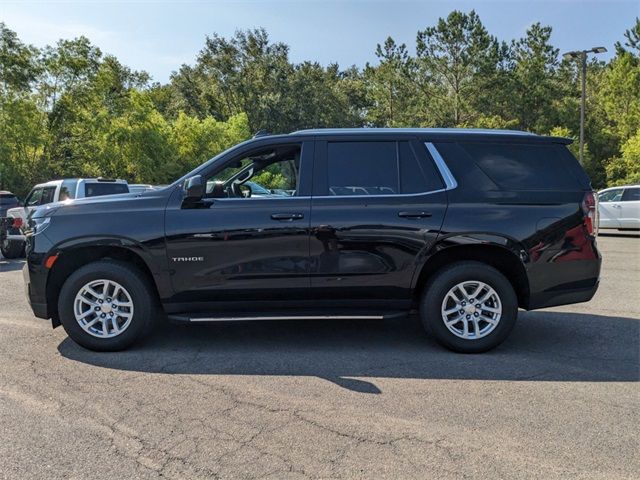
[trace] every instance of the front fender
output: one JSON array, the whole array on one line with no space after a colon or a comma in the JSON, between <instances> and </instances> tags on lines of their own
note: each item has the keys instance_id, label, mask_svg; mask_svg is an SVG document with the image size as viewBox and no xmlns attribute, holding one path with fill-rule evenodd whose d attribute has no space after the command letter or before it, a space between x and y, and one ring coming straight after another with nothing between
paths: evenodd
<instances>
[{"instance_id":1,"label":"front fender","mask_svg":"<svg viewBox=\"0 0 640 480\"><path fill-rule=\"evenodd\" d=\"M69 254L73 254L73 250L84 249L89 249L94 250L100 248L106 248L121 249L130 252L139 257L146 266L155 282L160 298L170 297L173 293L169 278L167 263L163 242L146 244L127 237L114 235L96 235L92 236L78 237L63 241L53 246L47 254L47 256L56 254L60 255ZM47 234L46 230L43 234Z\"/></svg>"}]
</instances>

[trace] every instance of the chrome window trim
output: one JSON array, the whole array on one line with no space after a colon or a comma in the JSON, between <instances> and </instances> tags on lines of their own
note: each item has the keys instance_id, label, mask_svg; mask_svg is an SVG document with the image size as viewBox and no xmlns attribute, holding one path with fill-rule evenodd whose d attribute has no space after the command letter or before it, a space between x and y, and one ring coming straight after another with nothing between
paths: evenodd
<instances>
[{"instance_id":1,"label":"chrome window trim","mask_svg":"<svg viewBox=\"0 0 640 480\"><path fill-rule=\"evenodd\" d=\"M425 145L435 162L437 167L445 182L445 190L451 190L457 187L457 182L455 178L447 166L445 161L432 142L425 142Z\"/></svg>"},{"instance_id":2,"label":"chrome window trim","mask_svg":"<svg viewBox=\"0 0 640 480\"><path fill-rule=\"evenodd\" d=\"M447 189L439 189L437 190L423 192L407 194L392 194L370 195L316 195L311 197L314 199L335 199L356 198L360 198L364 199L369 198L387 198L410 197L414 197L427 195L444 192Z\"/></svg>"},{"instance_id":3,"label":"chrome window trim","mask_svg":"<svg viewBox=\"0 0 640 480\"><path fill-rule=\"evenodd\" d=\"M293 196L295 195L287 196L279 196L273 195L275 196L249 197L245 197L241 198L237 197L203 197L204 199L211 200L215 202L219 202L221 201L226 203L228 202L243 201L252 200L256 201L271 200L297 199L309 199L313 197L309 196Z\"/></svg>"},{"instance_id":4,"label":"chrome window trim","mask_svg":"<svg viewBox=\"0 0 640 480\"><path fill-rule=\"evenodd\" d=\"M449 169L440 153L432 142L425 142L426 147L433 159L439 172L445 183L445 188L429 191L406 194L399 193L395 194L367 195L322 195L300 196L276 197L279 199L291 198L308 199L333 199L356 198L387 198L410 197L415 197L439 193L454 189L458 186L457 181ZM215 200L221 200L226 202L233 201L260 200L267 199L274 199L271 197L251 197L247 198L220 198Z\"/></svg>"}]
</instances>

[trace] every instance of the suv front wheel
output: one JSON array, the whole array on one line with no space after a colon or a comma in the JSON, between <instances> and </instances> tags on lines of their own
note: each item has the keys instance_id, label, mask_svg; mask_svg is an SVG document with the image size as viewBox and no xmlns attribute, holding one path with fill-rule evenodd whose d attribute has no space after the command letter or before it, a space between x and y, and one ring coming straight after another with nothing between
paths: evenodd
<instances>
[{"instance_id":1,"label":"suv front wheel","mask_svg":"<svg viewBox=\"0 0 640 480\"><path fill-rule=\"evenodd\" d=\"M455 263L445 267L435 274L428 284L423 295L420 307L420 314L424 327L439 343L452 350L463 353L479 353L492 349L504 341L514 326L517 316L518 305L516 294L509 280L497 270L489 265L473 261Z\"/></svg>"},{"instance_id":2,"label":"suv front wheel","mask_svg":"<svg viewBox=\"0 0 640 480\"><path fill-rule=\"evenodd\" d=\"M88 349L98 351L116 351L125 349L145 334L151 325L155 311L153 297L148 282L138 269L134 268L123 262L108 260L102 260L85 265L72 274L63 285L59 298L59 310L60 320L66 332L75 342Z\"/></svg>"}]
</instances>

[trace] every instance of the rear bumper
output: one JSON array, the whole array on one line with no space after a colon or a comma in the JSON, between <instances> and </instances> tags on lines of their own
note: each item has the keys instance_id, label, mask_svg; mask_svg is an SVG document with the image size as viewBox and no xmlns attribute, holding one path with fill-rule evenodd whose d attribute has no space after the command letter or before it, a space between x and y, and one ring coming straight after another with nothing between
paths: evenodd
<instances>
[{"instance_id":1,"label":"rear bumper","mask_svg":"<svg viewBox=\"0 0 640 480\"><path fill-rule=\"evenodd\" d=\"M555 306L579 303L590 301L597 291L599 284L599 279L596 279L594 286L586 288L571 289L548 292L543 292L531 295L529 305L529 310L537 309Z\"/></svg>"},{"instance_id":2,"label":"rear bumper","mask_svg":"<svg viewBox=\"0 0 640 480\"><path fill-rule=\"evenodd\" d=\"M555 306L579 303L590 301L596 293L599 286L601 265L601 258L599 254L596 258L592 259L547 264L538 266L534 278L530 277L530 287L536 287L530 289L529 300L526 310L531 310Z\"/></svg>"}]
</instances>

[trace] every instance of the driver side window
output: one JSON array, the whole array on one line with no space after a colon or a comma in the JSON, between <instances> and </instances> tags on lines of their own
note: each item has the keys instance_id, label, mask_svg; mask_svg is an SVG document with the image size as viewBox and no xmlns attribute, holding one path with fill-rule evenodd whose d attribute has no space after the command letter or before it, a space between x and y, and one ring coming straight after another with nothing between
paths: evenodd
<instances>
[{"instance_id":1,"label":"driver side window","mask_svg":"<svg viewBox=\"0 0 640 480\"><path fill-rule=\"evenodd\" d=\"M33 207L39 205L42 197L43 190L44 189L40 187L35 189L28 195L26 200L25 201L25 206L28 207Z\"/></svg>"},{"instance_id":2,"label":"driver side window","mask_svg":"<svg viewBox=\"0 0 640 480\"><path fill-rule=\"evenodd\" d=\"M238 199L255 198L277 198L297 195L300 175L300 145L281 146L262 149L228 163L206 180L206 198L234 198Z\"/></svg>"}]
</instances>

